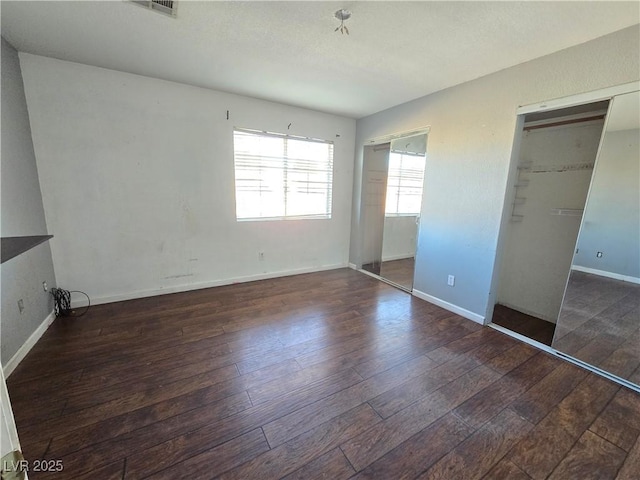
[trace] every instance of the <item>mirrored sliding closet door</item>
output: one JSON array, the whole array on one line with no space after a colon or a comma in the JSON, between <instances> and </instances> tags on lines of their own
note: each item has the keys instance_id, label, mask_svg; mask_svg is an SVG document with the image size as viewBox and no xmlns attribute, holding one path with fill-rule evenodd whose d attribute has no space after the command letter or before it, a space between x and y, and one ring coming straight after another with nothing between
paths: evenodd
<instances>
[{"instance_id":1,"label":"mirrored sliding closet door","mask_svg":"<svg viewBox=\"0 0 640 480\"><path fill-rule=\"evenodd\" d=\"M552 344L552 348L630 383L640 386L640 91L616 96L612 99L581 223L569 278L557 322Z\"/></svg>"}]
</instances>

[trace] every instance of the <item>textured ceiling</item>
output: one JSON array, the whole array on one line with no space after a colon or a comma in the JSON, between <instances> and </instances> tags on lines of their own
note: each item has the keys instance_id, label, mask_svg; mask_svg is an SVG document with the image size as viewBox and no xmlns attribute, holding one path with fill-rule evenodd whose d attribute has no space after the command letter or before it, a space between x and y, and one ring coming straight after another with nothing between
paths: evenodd
<instances>
[{"instance_id":1,"label":"textured ceiling","mask_svg":"<svg viewBox=\"0 0 640 480\"><path fill-rule=\"evenodd\" d=\"M640 22L640 2L341 2L198 2L181 0L176 19L155 13L125 1L89 2L33 1L1 1L2 35L20 51L205 87L357 118L630 26ZM350 36L333 31L339 23L332 14L343 6L354 13L348 23Z\"/></svg>"}]
</instances>

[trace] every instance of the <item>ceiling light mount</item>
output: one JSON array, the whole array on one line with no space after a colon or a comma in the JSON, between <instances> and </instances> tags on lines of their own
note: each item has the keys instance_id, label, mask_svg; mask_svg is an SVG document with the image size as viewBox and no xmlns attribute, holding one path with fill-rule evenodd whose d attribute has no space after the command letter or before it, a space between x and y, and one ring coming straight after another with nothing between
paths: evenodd
<instances>
[{"instance_id":1,"label":"ceiling light mount","mask_svg":"<svg viewBox=\"0 0 640 480\"><path fill-rule=\"evenodd\" d=\"M335 32L339 31L343 34L349 35L349 31L347 27L344 22L350 18L352 14L349 10L343 9L339 9L341 10L336 11L334 15L341 23L334 31Z\"/></svg>"}]
</instances>

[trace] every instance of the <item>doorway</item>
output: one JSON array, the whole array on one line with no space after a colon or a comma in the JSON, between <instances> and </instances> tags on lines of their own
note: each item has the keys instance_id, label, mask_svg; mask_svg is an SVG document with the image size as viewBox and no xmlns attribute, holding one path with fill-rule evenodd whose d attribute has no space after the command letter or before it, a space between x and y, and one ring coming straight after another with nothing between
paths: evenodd
<instances>
[{"instance_id":1,"label":"doorway","mask_svg":"<svg viewBox=\"0 0 640 480\"><path fill-rule=\"evenodd\" d=\"M565 288L571 268L577 238L597 155L609 100L584 105L524 115L519 124L523 125L520 135L516 169L513 174L509 216L503 225L505 238L502 248L502 257L497 295L492 322L540 343L551 346Z\"/></svg>"},{"instance_id":2,"label":"doorway","mask_svg":"<svg viewBox=\"0 0 640 480\"><path fill-rule=\"evenodd\" d=\"M363 166L361 216L363 224L362 253L362 270L408 292L412 292L415 267L415 260L426 159L426 131L416 134L390 139L384 139L365 146Z\"/></svg>"}]
</instances>

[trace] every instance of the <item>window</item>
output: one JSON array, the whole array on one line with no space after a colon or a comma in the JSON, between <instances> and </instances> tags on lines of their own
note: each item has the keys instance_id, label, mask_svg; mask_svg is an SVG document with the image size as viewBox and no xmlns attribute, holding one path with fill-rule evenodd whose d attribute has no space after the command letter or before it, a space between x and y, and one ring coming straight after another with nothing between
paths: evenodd
<instances>
[{"instance_id":1,"label":"window","mask_svg":"<svg viewBox=\"0 0 640 480\"><path fill-rule=\"evenodd\" d=\"M252 130L234 129L235 188L236 192L236 216L238 220L300 218L331 218L333 162L333 143L327 141Z\"/></svg>"},{"instance_id":2,"label":"window","mask_svg":"<svg viewBox=\"0 0 640 480\"><path fill-rule=\"evenodd\" d=\"M389 163L386 200L386 208L385 212L387 216L398 215L416 215L420 213L422 197L424 172L425 170L425 158L424 154L418 154L391 152L389 158Z\"/></svg>"}]
</instances>

